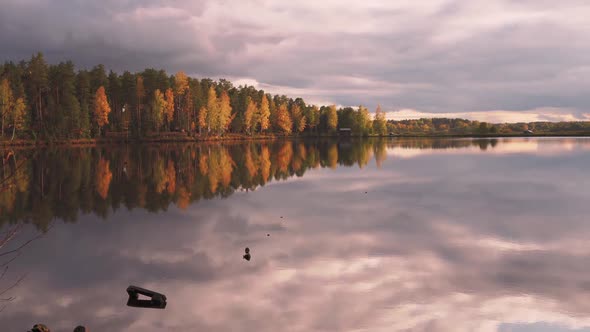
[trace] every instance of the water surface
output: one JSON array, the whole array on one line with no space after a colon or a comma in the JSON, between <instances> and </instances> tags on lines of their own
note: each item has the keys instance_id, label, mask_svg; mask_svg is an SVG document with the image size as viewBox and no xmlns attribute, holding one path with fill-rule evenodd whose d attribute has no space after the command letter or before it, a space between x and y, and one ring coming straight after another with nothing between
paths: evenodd
<instances>
[{"instance_id":1,"label":"water surface","mask_svg":"<svg viewBox=\"0 0 590 332\"><path fill-rule=\"evenodd\" d=\"M579 138L541 138L484 140L365 140L145 146L3 151L1 174L7 178L0 193L0 231L19 230L16 235L0 252L5 252L41 235L14 255L0 256L0 264L13 258L0 282L0 292L25 275L21 282L1 297L15 296L0 313L0 331L23 331L40 321L57 331L71 331L78 323L97 331L590 331L590 140ZM125 288L132 284L162 292L169 298L166 310L127 308ZM251 261L241 259L246 246L253 252Z\"/></svg>"}]
</instances>

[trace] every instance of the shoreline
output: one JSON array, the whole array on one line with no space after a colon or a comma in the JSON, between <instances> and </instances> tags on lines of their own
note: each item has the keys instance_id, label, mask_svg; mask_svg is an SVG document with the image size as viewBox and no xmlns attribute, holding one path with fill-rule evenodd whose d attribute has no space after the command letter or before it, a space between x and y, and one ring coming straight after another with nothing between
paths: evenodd
<instances>
[{"instance_id":1,"label":"shoreline","mask_svg":"<svg viewBox=\"0 0 590 332\"><path fill-rule=\"evenodd\" d=\"M521 134L411 134L389 135L348 136L330 135L288 135L284 136L280 135L238 135L199 137L191 136L181 137L127 138L120 138L116 137L110 138L105 138L57 140L28 140L24 139L10 140L0 140L0 148L22 147L37 148L55 147L59 146L72 147L78 147L127 144L149 144L172 143L206 143L240 141L272 141L286 139L337 139L344 140L348 139L377 138L389 138L393 139L416 138L444 139L457 138L489 139L494 138L522 138L545 137L590 137L590 132L576 132L572 133L560 132L555 133Z\"/></svg>"}]
</instances>

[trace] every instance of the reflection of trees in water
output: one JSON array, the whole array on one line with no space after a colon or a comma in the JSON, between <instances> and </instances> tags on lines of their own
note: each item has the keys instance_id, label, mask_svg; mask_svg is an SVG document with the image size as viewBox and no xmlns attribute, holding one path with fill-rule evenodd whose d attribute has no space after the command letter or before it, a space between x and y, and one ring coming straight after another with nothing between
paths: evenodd
<instances>
[{"instance_id":1,"label":"reflection of trees in water","mask_svg":"<svg viewBox=\"0 0 590 332\"><path fill-rule=\"evenodd\" d=\"M364 167L373 155L380 166L386 156L386 140L362 140L340 145L333 141L304 142L284 141L267 143L253 142L242 144L203 144L140 146L123 146L88 148L63 148L38 151L28 150L18 151L23 160L20 167L16 169L14 162L0 164L0 175L12 172L18 175L7 181L5 190L0 192L0 225L6 223L31 222L44 230L55 218L74 223L80 213L92 213L106 218L109 212L124 207L128 209L141 208L154 212L167 209L171 202L181 208L187 208L192 202L217 197L226 197L239 189L253 190L271 181L287 179L293 176L303 176L307 170L318 167L330 167L358 165Z\"/></svg>"},{"instance_id":2,"label":"reflection of trees in water","mask_svg":"<svg viewBox=\"0 0 590 332\"><path fill-rule=\"evenodd\" d=\"M100 158L96 170L96 177L95 181L97 193L104 199L108 198L107 197L109 188L112 177L112 173L109 166L110 162L104 158Z\"/></svg>"},{"instance_id":3,"label":"reflection of trees in water","mask_svg":"<svg viewBox=\"0 0 590 332\"><path fill-rule=\"evenodd\" d=\"M457 149L466 148L474 146L486 151L487 147L495 147L498 143L498 139L489 139L485 138L481 139L456 139L434 138L404 138L402 139L391 140L387 141L387 147L392 148L398 147L399 148L426 149Z\"/></svg>"},{"instance_id":4,"label":"reflection of trees in water","mask_svg":"<svg viewBox=\"0 0 590 332\"><path fill-rule=\"evenodd\" d=\"M0 174L0 213L5 214L9 214L14 213L17 208L16 204L19 197L24 195L29 188L30 178L25 158L18 162L16 155L13 151L8 151L2 155ZM11 281L7 275L10 263L17 259L23 249L35 240L43 235L42 233L33 238L26 241L11 248L9 245L18 241L18 236L22 229L23 224L20 220L16 220L16 222L5 228L0 234L0 312L2 312L7 305L15 299L11 294L12 290L19 286L26 275L22 275Z\"/></svg>"}]
</instances>

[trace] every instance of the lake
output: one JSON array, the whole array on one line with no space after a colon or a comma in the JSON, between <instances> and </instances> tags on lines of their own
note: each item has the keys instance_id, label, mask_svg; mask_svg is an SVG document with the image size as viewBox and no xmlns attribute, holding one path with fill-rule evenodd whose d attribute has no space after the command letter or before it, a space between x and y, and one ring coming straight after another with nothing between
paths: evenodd
<instances>
[{"instance_id":1,"label":"lake","mask_svg":"<svg viewBox=\"0 0 590 332\"><path fill-rule=\"evenodd\" d=\"M54 331L70 331L81 323L93 331L570 331L590 331L590 138L512 138L508 139L388 139L296 141L112 147L3 151L0 191L0 238L9 239L0 253L21 247L17 253L0 256L0 263L8 268L0 280L0 298L15 297L12 301L0 302L0 331L25 331L37 323L44 323ZM168 301L165 310L127 307L126 287L135 285L165 294ZM247 246L251 251L251 261L242 259Z\"/></svg>"}]
</instances>

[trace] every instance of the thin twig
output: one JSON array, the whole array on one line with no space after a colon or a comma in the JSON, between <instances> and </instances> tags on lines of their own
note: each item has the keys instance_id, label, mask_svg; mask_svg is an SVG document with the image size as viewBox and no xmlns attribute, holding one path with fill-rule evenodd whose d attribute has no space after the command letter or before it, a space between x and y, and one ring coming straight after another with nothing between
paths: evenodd
<instances>
[{"instance_id":1,"label":"thin twig","mask_svg":"<svg viewBox=\"0 0 590 332\"><path fill-rule=\"evenodd\" d=\"M5 253L0 253L0 257L8 255L13 253L18 252L23 248L35 240L38 239L46 234L46 232L44 232L27 241L23 244L17 248L9 251L3 252ZM47 230L48 231L52 226L50 225Z\"/></svg>"},{"instance_id":2,"label":"thin twig","mask_svg":"<svg viewBox=\"0 0 590 332\"><path fill-rule=\"evenodd\" d=\"M6 236L1 240L0 241L0 249L5 245L17 234L21 227L21 224L19 224L8 231Z\"/></svg>"},{"instance_id":3,"label":"thin twig","mask_svg":"<svg viewBox=\"0 0 590 332\"><path fill-rule=\"evenodd\" d=\"M8 265L19 257L21 253L19 251L15 256L6 262L1 264L0 263L0 268L3 267L8 267Z\"/></svg>"},{"instance_id":4,"label":"thin twig","mask_svg":"<svg viewBox=\"0 0 590 332\"><path fill-rule=\"evenodd\" d=\"M19 285L21 281L25 279L26 275L26 274L22 276L14 283L14 284L4 290L0 292L0 296L1 296L10 290L14 288ZM5 299L1 299L0 297L0 300L7 301L12 301L10 300L15 298L10 297L12 298Z\"/></svg>"},{"instance_id":5,"label":"thin twig","mask_svg":"<svg viewBox=\"0 0 590 332\"><path fill-rule=\"evenodd\" d=\"M8 269L8 266L6 266L4 270L0 276L0 278L1 280L6 273Z\"/></svg>"}]
</instances>

